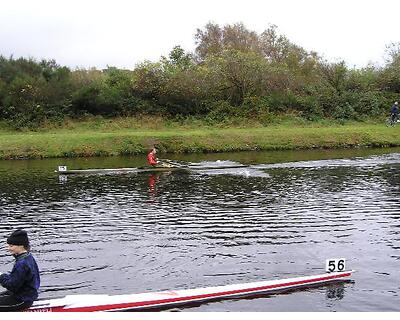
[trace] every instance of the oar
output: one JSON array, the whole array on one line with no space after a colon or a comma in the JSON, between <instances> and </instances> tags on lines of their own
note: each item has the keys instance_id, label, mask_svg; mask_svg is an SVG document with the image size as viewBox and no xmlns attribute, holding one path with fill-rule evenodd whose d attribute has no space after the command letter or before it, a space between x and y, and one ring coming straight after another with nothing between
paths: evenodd
<instances>
[{"instance_id":1,"label":"oar","mask_svg":"<svg viewBox=\"0 0 400 320\"><path fill-rule=\"evenodd\" d=\"M200 163L190 162L176 160L162 159L159 158L160 161L162 161L176 165L180 167L191 167L202 166L204 165Z\"/></svg>"},{"instance_id":2,"label":"oar","mask_svg":"<svg viewBox=\"0 0 400 320\"><path fill-rule=\"evenodd\" d=\"M184 165L172 160L166 159L158 159L159 161L167 163L172 165L176 167L187 167L187 165Z\"/></svg>"}]
</instances>

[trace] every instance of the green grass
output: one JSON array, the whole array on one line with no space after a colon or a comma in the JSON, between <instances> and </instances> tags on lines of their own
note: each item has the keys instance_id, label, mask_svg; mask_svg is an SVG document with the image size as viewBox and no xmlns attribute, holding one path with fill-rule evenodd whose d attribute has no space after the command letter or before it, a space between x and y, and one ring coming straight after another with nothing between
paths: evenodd
<instances>
[{"instance_id":1,"label":"green grass","mask_svg":"<svg viewBox=\"0 0 400 320\"><path fill-rule=\"evenodd\" d=\"M293 121L289 121L264 127L256 123L242 123L237 127L226 127L226 124L215 126L208 125L203 122L194 121L183 123L166 121L160 118L123 118L111 120L97 118L84 121L68 121L61 127L49 124L35 131L13 131L7 128L4 124L0 124L0 159L31 158L75 157L145 154L155 143L162 153L168 152L176 153L217 152L261 150L282 150L324 148L381 147L400 146L400 126L393 128L387 128L384 124L362 123L349 123L342 125L335 123L297 123Z\"/></svg>"}]
</instances>

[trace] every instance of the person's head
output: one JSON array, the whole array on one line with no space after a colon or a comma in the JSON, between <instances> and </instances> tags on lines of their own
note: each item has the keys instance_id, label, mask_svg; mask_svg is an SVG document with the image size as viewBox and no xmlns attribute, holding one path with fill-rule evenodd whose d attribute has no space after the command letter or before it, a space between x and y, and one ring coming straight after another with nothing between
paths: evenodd
<instances>
[{"instance_id":1,"label":"person's head","mask_svg":"<svg viewBox=\"0 0 400 320\"><path fill-rule=\"evenodd\" d=\"M398 101L397 102L396 100L395 105L398 105Z\"/></svg>"},{"instance_id":2,"label":"person's head","mask_svg":"<svg viewBox=\"0 0 400 320\"><path fill-rule=\"evenodd\" d=\"M155 155L157 151L155 147L153 147L152 150L152 151Z\"/></svg>"},{"instance_id":3,"label":"person's head","mask_svg":"<svg viewBox=\"0 0 400 320\"><path fill-rule=\"evenodd\" d=\"M11 235L7 238L8 250L9 250L11 254L16 255L30 250L30 248L29 239L26 231L21 229L18 229L11 233Z\"/></svg>"}]
</instances>

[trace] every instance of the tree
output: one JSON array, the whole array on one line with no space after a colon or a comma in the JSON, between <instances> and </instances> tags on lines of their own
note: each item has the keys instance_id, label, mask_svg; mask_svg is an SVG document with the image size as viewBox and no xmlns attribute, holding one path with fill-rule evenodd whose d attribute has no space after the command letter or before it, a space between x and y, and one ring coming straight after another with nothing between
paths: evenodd
<instances>
[{"instance_id":1,"label":"tree","mask_svg":"<svg viewBox=\"0 0 400 320\"><path fill-rule=\"evenodd\" d=\"M392 43L386 46L386 64L385 68L381 71L380 78L381 88L388 91L392 93L399 94L400 92L400 42Z\"/></svg>"},{"instance_id":2,"label":"tree","mask_svg":"<svg viewBox=\"0 0 400 320\"><path fill-rule=\"evenodd\" d=\"M251 52L243 52L233 49L223 51L219 56L213 56L206 60L205 64L210 70L208 81L215 82L214 86L220 93L220 99L224 100L227 99L232 105L237 106L242 105L246 96L263 94L263 92L267 87L267 78L269 74L268 66L263 57L258 54Z\"/></svg>"},{"instance_id":3,"label":"tree","mask_svg":"<svg viewBox=\"0 0 400 320\"><path fill-rule=\"evenodd\" d=\"M222 29L218 24L208 23L204 30L198 29L195 37L197 46L195 50L197 56L200 61L202 61L208 56L221 53L225 50L235 50L243 52L248 52L252 51L256 52L260 52L258 36L256 32L250 31L241 23L237 23L233 25L226 24Z\"/></svg>"},{"instance_id":4,"label":"tree","mask_svg":"<svg viewBox=\"0 0 400 320\"><path fill-rule=\"evenodd\" d=\"M283 62L288 55L292 47L292 45L286 37L282 35L278 35L277 30L277 25L270 25L268 29L261 33L260 40L260 45L262 52L264 56L268 61L275 62Z\"/></svg>"},{"instance_id":5,"label":"tree","mask_svg":"<svg viewBox=\"0 0 400 320\"><path fill-rule=\"evenodd\" d=\"M161 61L165 69L169 69L173 68L179 70L186 70L193 66L194 66L192 55L190 53L186 53L180 46L174 46L170 53L169 54L169 59L163 57L162 56Z\"/></svg>"},{"instance_id":6,"label":"tree","mask_svg":"<svg viewBox=\"0 0 400 320\"><path fill-rule=\"evenodd\" d=\"M320 65L320 69L322 76L323 80L325 80L327 84L339 94L341 94L346 88L348 77L348 71L345 63L346 62L342 61L338 63L324 63Z\"/></svg>"}]
</instances>

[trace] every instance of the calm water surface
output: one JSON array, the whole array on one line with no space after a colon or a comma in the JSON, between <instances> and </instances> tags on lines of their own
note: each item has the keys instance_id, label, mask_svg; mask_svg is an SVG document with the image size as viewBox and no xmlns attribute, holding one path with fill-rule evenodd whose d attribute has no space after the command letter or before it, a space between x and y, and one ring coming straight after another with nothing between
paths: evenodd
<instances>
[{"instance_id":1,"label":"calm water surface","mask_svg":"<svg viewBox=\"0 0 400 320\"><path fill-rule=\"evenodd\" d=\"M70 176L64 180L52 171L63 163L72 168L136 167L144 164L143 158L114 158L22 161L0 161L0 238L4 239L16 226L29 229L34 253L42 269L42 285L41 298L60 297L69 294L103 293L120 294L221 285L323 273L325 259L346 257L348 269L356 269L351 282L250 299L227 300L173 310L188 311L400 311L400 149L387 150L366 150L252 153L175 156L171 158L194 162L218 163L228 161L257 165L252 169L236 169L226 172L133 174ZM13 261L6 251L4 241L0 245L0 272L11 270Z\"/></svg>"}]
</instances>

